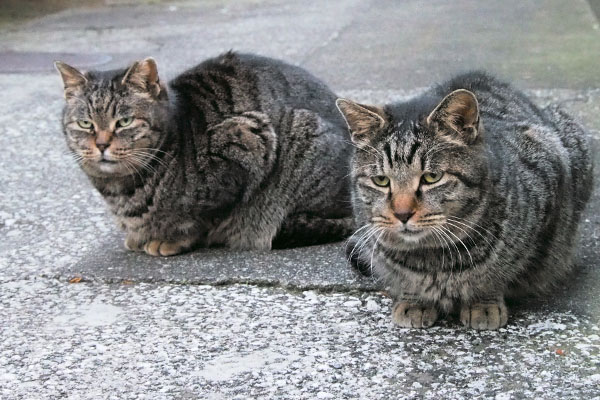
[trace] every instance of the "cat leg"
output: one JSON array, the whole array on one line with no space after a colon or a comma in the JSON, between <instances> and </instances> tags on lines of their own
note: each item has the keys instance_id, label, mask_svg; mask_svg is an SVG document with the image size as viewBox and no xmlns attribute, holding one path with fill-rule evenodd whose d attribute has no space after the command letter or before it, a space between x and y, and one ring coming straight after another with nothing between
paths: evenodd
<instances>
[{"instance_id":1,"label":"cat leg","mask_svg":"<svg viewBox=\"0 0 600 400\"><path fill-rule=\"evenodd\" d=\"M467 305L466 304L462 305L460 313L460 319L464 326L479 330L496 330L506 325L508 317L508 312L503 297L499 297L484 301L479 301L475 303Z\"/></svg>"},{"instance_id":2,"label":"cat leg","mask_svg":"<svg viewBox=\"0 0 600 400\"><path fill-rule=\"evenodd\" d=\"M436 321L438 317L438 310L433 306L422 303L414 296L401 296L394 304L392 310L392 319L394 323L404 328L427 328L432 326Z\"/></svg>"},{"instance_id":3,"label":"cat leg","mask_svg":"<svg viewBox=\"0 0 600 400\"><path fill-rule=\"evenodd\" d=\"M224 220L208 233L207 240L209 245L222 244L232 249L243 250L270 250L272 241L288 211L287 196L282 196L280 183L274 180L264 188L260 187L267 175L272 171L277 152L277 137L267 115L260 112L246 112L229 118L218 124L211 127L207 132L210 136L210 151L232 161L248 174L241 201Z\"/></svg>"}]
</instances>

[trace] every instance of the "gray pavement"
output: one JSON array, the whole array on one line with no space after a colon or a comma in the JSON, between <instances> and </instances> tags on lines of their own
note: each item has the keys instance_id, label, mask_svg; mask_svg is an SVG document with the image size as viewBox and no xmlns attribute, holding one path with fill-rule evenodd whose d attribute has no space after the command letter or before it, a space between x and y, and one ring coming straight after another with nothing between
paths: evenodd
<instances>
[{"instance_id":1,"label":"gray pavement","mask_svg":"<svg viewBox=\"0 0 600 400\"><path fill-rule=\"evenodd\" d=\"M84 67L112 68L149 55L156 57L161 72L167 78L203 59L229 49L258 52L304 66L328 82L337 93L368 103L403 99L456 72L476 68L486 68L525 89L541 105L559 101L587 127L600 166L600 24L587 1L519 1L493 2L392 1L286 2L275 0L150 2L146 1L92 1L89 8L74 8L22 20L0 18L0 340L0 399L88 398L368 398L600 398L600 198L597 190L582 227L577 274L550 298L513 304L514 314L502 331L480 333L463 330L453 315L430 331L401 330L390 323L390 301L373 280L356 277L345 265L340 244L267 252L234 253L222 250L205 250L168 259L158 259L122 250L123 235L116 228L101 199L68 156L59 126L61 83L50 62L58 57Z\"/></svg>"}]
</instances>

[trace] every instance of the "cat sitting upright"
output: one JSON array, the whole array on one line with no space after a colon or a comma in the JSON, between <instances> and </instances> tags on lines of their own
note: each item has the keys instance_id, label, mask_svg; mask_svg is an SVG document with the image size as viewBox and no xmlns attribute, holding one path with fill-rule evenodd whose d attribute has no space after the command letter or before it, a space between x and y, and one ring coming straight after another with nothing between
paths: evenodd
<instances>
[{"instance_id":1,"label":"cat sitting upright","mask_svg":"<svg viewBox=\"0 0 600 400\"><path fill-rule=\"evenodd\" d=\"M458 305L462 324L477 329L497 329L507 323L506 297L544 293L563 281L571 268L579 221L592 189L592 164L584 130L557 107L538 108L519 91L483 73L472 73L459 76L409 101L383 107L365 106L341 98L336 102L347 122L356 148L351 165L353 208L359 228L348 245L348 254L354 266L363 272L373 272L390 286L395 302L392 319L402 327L428 327L434 324L440 312L449 312Z\"/></svg>"},{"instance_id":2,"label":"cat sitting upright","mask_svg":"<svg viewBox=\"0 0 600 400\"><path fill-rule=\"evenodd\" d=\"M198 246L224 245L234 249L270 249L273 245L281 247L341 240L353 231L347 179L350 148L346 138L346 124L335 108L335 96L324 84L302 69L268 58L231 52L204 62L180 75L166 85L159 78L156 63L151 58L135 63L127 69L102 72L94 71L83 73L61 62L55 64L63 79L66 102L62 120L68 146L82 168L107 202L126 234L125 246L131 250L142 250L153 256L171 256Z\"/></svg>"}]
</instances>

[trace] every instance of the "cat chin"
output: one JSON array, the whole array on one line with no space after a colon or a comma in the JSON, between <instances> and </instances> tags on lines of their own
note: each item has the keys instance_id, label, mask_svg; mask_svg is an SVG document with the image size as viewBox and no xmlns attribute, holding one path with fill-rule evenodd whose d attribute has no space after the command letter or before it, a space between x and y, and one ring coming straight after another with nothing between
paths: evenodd
<instances>
[{"instance_id":1,"label":"cat chin","mask_svg":"<svg viewBox=\"0 0 600 400\"><path fill-rule=\"evenodd\" d=\"M406 243L413 245L418 243L423 239L428 236L428 231L422 230L424 231L406 233L408 232L397 232L396 234L400 239Z\"/></svg>"},{"instance_id":2,"label":"cat chin","mask_svg":"<svg viewBox=\"0 0 600 400\"><path fill-rule=\"evenodd\" d=\"M406 235L401 235L401 238L406 242L414 244L418 243L418 242L426 236L426 233L422 232L423 233Z\"/></svg>"},{"instance_id":3,"label":"cat chin","mask_svg":"<svg viewBox=\"0 0 600 400\"><path fill-rule=\"evenodd\" d=\"M132 172L130 171L126 171L120 163L109 163L97 162L91 165L84 167L85 172L89 175L99 178L118 177L128 175Z\"/></svg>"}]
</instances>

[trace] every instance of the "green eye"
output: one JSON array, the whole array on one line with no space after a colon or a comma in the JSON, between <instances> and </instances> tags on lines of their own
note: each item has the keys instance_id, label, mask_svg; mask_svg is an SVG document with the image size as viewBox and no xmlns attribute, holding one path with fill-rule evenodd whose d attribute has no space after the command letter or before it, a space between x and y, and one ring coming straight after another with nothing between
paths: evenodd
<instances>
[{"instance_id":1,"label":"green eye","mask_svg":"<svg viewBox=\"0 0 600 400\"><path fill-rule=\"evenodd\" d=\"M389 186L390 181L388 177L383 175L381 176L374 176L372 177L372 181L378 186L385 187Z\"/></svg>"},{"instance_id":2,"label":"green eye","mask_svg":"<svg viewBox=\"0 0 600 400\"><path fill-rule=\"evenodd\" d=\"M87 120L78 120L77 123L80 127L86 129L90 129L92 126L93 125L91 121Z\"/></svg>"},{"instance_id":3,"label":"green eye","mask_svg":"<svg viewBox=\"0 0 600 400\"><path fill-rule=\"evenodd\" d=\"M130 125L133 121L133 117L128 117L118 120L117 125L120 127L125 127Z\"/></svg>"},{"instance_id":4,"label":"green eye","mask_svg":"<svg viewBox=\"0 0 600 400\"><path fill-rule=\"evenodd\" d=\"M442 172L436 173L428 172L423 174L422 178L423 182L428 184L432 184L437 182L443 177L444 173Z\"/></svg>"}]
</instances>

